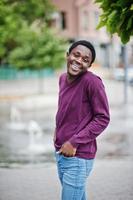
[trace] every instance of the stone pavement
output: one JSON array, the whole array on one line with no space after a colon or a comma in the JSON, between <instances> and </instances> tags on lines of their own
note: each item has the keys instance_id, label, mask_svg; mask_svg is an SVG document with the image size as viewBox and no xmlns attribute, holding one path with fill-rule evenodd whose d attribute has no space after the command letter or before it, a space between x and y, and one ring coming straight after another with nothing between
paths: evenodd
<instances>
[{"instance_id":1,"label":"stone pavement","mask_svg":"<svg viewBox=\"0 0 133 200\"><path fill-rule=\"evenodd\" d=\"M57 176L55 163L52 165L48 165L44 167L32 167L16 169L0 169L0 200L60 200L60 184ZM93 170L88 181L87 187L87 191L90 200L133 200L133 172L132 174L133 166L133 162L129 160L96 160L94 166Z\"/></svg>"},{"instance_id":2,"label":"stone pavement","mask_svg":"<svg viewBox=\"0 0 133 200\"><path fill-rule=\"evenodd\" d=\"M109 127L105 131L105 133L98 138L98 149L97 156L92 173L87 184L87 191L89 195L89 200L133 200L133 151L133 122L132 124L133 116L133 87L128 87L128 105L123 105L123 91L124 87L122 82L117 82L111 79L108 79L100 72L103 77L105 84L109 100L111 111L111 121ZM16 168L0 168L0 200L60 200L60 186L57 175L55 163L52 164L47 164L44 166L31 166ZM11 97L11 91L7 83L2 82L0 93L0 104L1 110L8 105L10 100L11 102L20 108L31 109L34 107L37 109L47 108L49 111L49 115L54 116L57 103L57 86L58 82L56 76L55 80L50 78L45 80L44 89L44 95L35 95L27 96L30 85L29 87L30 82L21 82L22 90L17 89L17 96L15 92ZM11 84L12 90L14 91L13 86L15 85ZM35 91L30 90L32 95ZM3 88L6 83L6 89ZM32 83L33 88L30 89L35 89ZM22 93L26 96L22 96Z\"/></svg>"}]
</instances>

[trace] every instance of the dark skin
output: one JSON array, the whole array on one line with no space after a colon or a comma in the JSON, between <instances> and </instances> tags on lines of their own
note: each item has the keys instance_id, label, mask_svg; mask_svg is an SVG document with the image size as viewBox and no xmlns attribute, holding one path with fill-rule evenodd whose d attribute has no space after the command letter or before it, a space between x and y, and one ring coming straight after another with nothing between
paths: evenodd
<instances>
[{"instance_id":1,"label":"dark skin","mask_svg":"<svg viewBox=\"0 0 133 200\"><path fill-rule=\"evenodd\" d=\"M86 72L91 65L92 59L92 55L91 50L86 47L82 45L79 45L73 49L72 50L68 55L67 53L67 79L68 83L70 83L74 81L76 79L81 75ZM75 156L76 152L77 149L68 141L66 141L62 146L59 151L59 153L63 154L65 156L70 157ZM55 136L54 139L55 141Z\"/></svg>"}]
</instances>

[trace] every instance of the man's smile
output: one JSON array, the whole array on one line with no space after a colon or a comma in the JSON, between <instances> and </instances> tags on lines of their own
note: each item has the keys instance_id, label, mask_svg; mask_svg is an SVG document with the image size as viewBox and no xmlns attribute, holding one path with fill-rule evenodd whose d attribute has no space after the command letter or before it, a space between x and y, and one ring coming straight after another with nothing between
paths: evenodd
<instances>
[{"instance_id":1,"label":"man's smile","mask_svg":"<svg viewBox=\"0 0 133 200\"><path fill-rule=\"evenodd\" d=\"M72 62L70 65L71 69L76 72L80 71L81 70L81 66L75 62Z\"/></svg>"}]
</instances>

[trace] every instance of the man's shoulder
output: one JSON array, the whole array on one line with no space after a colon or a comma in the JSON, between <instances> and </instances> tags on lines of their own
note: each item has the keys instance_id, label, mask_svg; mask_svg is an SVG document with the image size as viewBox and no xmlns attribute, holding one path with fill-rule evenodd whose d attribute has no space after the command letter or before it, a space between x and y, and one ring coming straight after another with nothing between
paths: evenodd
<instances>
[{"instance_id":1,"label":"man's shoulder","mask_svg":"<svg viewBox=\"0 0 133 200\"><path fill-rule=\"evenodd\" d=\"M67 74L68 73L62 73L59 77L59 79L63 79L66 78Z\"/></svg>"},{"instance_id":2,"label":"man's shoulder","mask_svg":"<svg viewBox=\"0 0 133 200\"><path fill-rule=\"evenodd\" d=\"M84 87L90 89L88 90L93 90L93 92L95 88L97 90L101 88L101 90L104 86L102 79L97 75L90 71L86 71L88 72L84 75L83 81L83 85L86 86Z\"/></svg>"},{"instance_id":3,"label":"man's shoulder","mask_svg":"<svg viewBox=\"0 0 133 200\"><path fill-rule=\"evenodd\" d=\"M66 79L67 74L66 73L62 73L59 77L59 84L60 84L66 80Z\"/></svg>"},{"instance_id":4,"label":"man's shoulder","mask_svg":"<svg viewBox=\"0 0 133 200\"><path fill-rule=\"evenodd\" d=\"M96 74L95 74L91 71L87 71L84 76L84 80L87 82L99 81L100 80L101 82L102 79Z\"/></svg>"}]
</instances>

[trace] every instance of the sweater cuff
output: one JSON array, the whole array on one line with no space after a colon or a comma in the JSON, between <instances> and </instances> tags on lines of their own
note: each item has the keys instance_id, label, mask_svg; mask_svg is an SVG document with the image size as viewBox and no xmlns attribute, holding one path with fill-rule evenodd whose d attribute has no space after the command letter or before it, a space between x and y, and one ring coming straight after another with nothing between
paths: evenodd
<instances>
[{"instance_id":1,"label":"sweater cuff","mask_svg":"<svg viewBox=\"0 0 133 200\"><path fill-rule=\"evenodd\" d=\"M69 142L73 145L72 146L77 149L79 145L79 143L78 145L75 141L75 138L73 136L70 140L69 138Z\"/></svg>"}]
</instances>

